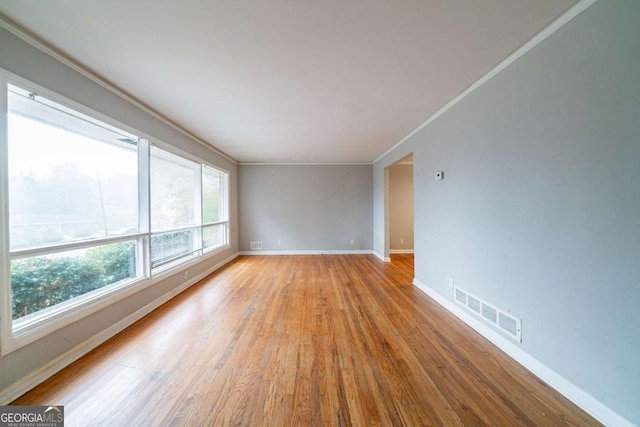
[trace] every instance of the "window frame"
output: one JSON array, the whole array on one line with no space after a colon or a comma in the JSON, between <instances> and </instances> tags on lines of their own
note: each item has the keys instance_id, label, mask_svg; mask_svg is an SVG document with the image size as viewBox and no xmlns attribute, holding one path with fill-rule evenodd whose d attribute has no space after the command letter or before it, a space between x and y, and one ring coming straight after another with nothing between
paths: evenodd
<instances>
[{"instance_id":1,"label":"window frame","mask_svg":"<svg viewBox=\"0 0 640 427\"><path fill-rule=\"evenodd\" d=\"M229 173L219 168L203 163L200 176L202 181L203 179L205 166L209 168L222 173L221 180L221 194L220 203L222 203L222 218L217 221L204 223L204 185L201 185L202 202L203 202L201 207L202 211L201 215L202 221L201 227L202 239L202 249L203 253L208 253L216 250L221 247L229 246ZM222 245L216 247L208 248L204 248L204 229L211 226L215 226L218 225L223 225L223 232L224 236Z\"/></svg>"},{"instance_id":2,"label":"window frame","mask_svg":"<svg viewBox=\"0 0 640 427\"><path fill-rule=\"evenodd\" d=\"M199 224L172 229L163 229L153 232L149 226L150 236L188 230L196 230L196 235L199 241L200 248L194 250L189 254L166 263L155 268L151 268L151 278L156 277L162 274L164 278L166 272L170 272L179 266L189 263L194 263L198 260L204 257L213 256L231 247L229 242L230 234L229 216L230 194L229 190L230 180L229 178L230 174L228 170L212 164L175 147L154 139L149 148L149 157L151 157L151 147L155 147L171 155L177 156L185 160L195 163L197 170L195 192L200 195L196 202L196 218ZM223 174L223 213L225 220L205 224L203 221L204 216L202 175L205 166ZM208 225L224 224L224 230L225 236L223 244L213 248L205 249L202 235L203 229ZM151 221L151 212L149 212L149 221ZM149 198L152 192L149 191Z\"/></svg>"},{"instance_id":3,"label":"window frame","mask_svg":"<svg viewBox=\"0 0 640 427\"><path fill-rule=\"evenodd\" d=\"M224 225L224 241L222 245L208 249L204 248L204 240L202 237L202 254L205 255L218 253L231 247L230 244L230 175L229 171L217 166L215 166L207 162L201 161L201 169L208 167L222 173L222 197L221 201L223 205L222 210L224 220L208 223L204 223L204 203L201 203L201 234L205 227L215 225ZM203 198L203 194L204 192L202 184L200 185L201 201ZM200 180L202 180L202 169L200 175Z\"/></svg>"},{"instance_id":4,"label":"window frame","mask_svg":"<svg viewBox=\"0 0 640 427\"><path fill-rule=\"evenodd\" d=\"M0 318L0 355L5 355L71 324L76 322L163 280L179 271L200 263L230 248L229 239L229 172L146 134L138 130L33 82L0 68L0 162L0 309L3 314ZM126 235L59 243L38 248L10 250L9 194L8 151L8 84L32 91L50 100L91 118L139 137L138 148L138 232ZM136 257L136 278L112 284L47 308L41 316L35 316L17 327L14 325L11 300L12 296L10 267L12 259L49 254L82 248L95 247L107 244L134 240L138 242ZM198 226L201 248L195 256L169 263L161 269L151 269L150 188L150 161L152 144L164 150L197 164L199 169L200 219ZM226 228L225 244L205 252L202 247L202 168L205 164L215 170L222 172L226 178L225 196ZM111 326L117 328L124 320Z\"/></svg>"},{"instance_id":5,"label":"window frame","mask_svg":"<svg viewBox=\"0 0 640 427\"><path fill-rule=\"evenodd\" d=\"M150 148L150 159L154 156L154 148L161 151L157 157L166 161L191 169L194 173L193 188L194 206L192 206L194 215L192 224L188 225L184 225L174 228L164 228L153 229L153 212L152 199L150 202L150 239L156 236L193 230L195 242L190 251L175 258L161 262L157 267L153 267L153 257L151 261L151 272L157 274L165 270L181 264L191 259L196 258L201 255L201 249L198 249L198 245L201 241L198 235L198 230L201 224L201 209L197 209L201 206L201 202L197 198L200 182L198 178L201 173L201 167L199 162L189 157L175 153L154 143ZM150 172L150 198L152 194L153 183L151 179L151 169ZM151 251L153 251L153 242L151 239ZM150 169L152 164L150 160Z\"/></svg>"},{"instance_id":6,"label":"window frame","mask_svg":"<svg viewBox=\"0 0 640 427\"><path fill-rule=\"evenodd\" d=\"M47 99L85 116L139 137L138 158L138 193L139 227L138 232L126 235L68 242L10 251L9 178L7 167L2 167L1 187L4 197L0 197L2 236L0 255L0 275L1 284L0 295L2 312L7 314L0 319L0 354L4 355L92 314L107 306L151 285L145 246L148 240L146 230L142 227L149 222L142 219L147 210L141 208L140 199L144 198L147 178L141 172L140 165L145 159L144 151L148 152L148 136L131 127L35 83L0 68L0 82L2 86L1 129L0 141L2 156L0 160L3 166L9 164L8 141L8 85L13 85L36 93ZM101 288L48 308L45 313L14 325L11 301L12 297L10 269L11 259L50 254L132 240L138 240L137 267L137 277L123 283L117 283Z\"/></svg>"}]
</instances>

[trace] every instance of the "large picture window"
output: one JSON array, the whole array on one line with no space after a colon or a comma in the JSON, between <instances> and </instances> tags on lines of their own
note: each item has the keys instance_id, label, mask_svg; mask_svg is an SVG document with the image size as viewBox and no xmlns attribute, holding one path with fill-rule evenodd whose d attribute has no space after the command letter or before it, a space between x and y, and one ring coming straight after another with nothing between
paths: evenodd
<instances>
[{"instance_id":1,"label":"large picture window","mask_svg":"<svg viewBox=\"0 0 640 427\"><path fill-rule=\"evenodd\" d=\"M138 236L138 138L22 88L9 84L7 92L7 147L8 157L10 272L12 304L12 318L18 327L43 311L97 290L143 276L136 248L140 241L122 236Z\"/></svg>"},{"instance_id":2,"label":"large picture window","mask_svg":"<svg viewBox=\"0 0 640 427\"><path fill-rule=\"evenodd\" d=\"M198 182L200 178L199 173L199 164L152 146L150 171L151 177L151 222L152 238L151 243L152 265L153 269L186 257L196 256L200 249L198 234L201 222L199 211Z\"/></svg>"},{"instance_id":3,"label":"large picture window","mask_svg":"<svg viewBox=\"0 0 640 427\"><path fill-rule=\"evenodd\" d=\"M11 310L11 317L2 316L3 337L25 336L37 328L54 330L57 322L82 309L89 313L91 307L115 291L153 282L154 273L178 268L186 262L228 246L228 174L187 155L180 155L149 144L147 140L104 120L95 119L89 110L69 106L74 104L48 92L44 97L28 84L6 84L6 132L2 140L3 189L0 199L3 209L0 216L8 236L3 242L2 263L3 307Z\"/></svg>"},{"instance_id":4,"label":"large picture window","mask_svg":"<svg viewBox=\"0 0 640 427\"><path fill-rule=\"evenodd\" d=\"M202 200L203 224L202 237L204 250L211 250L227 244L228 228L228 220L227 195L226 190L228 186L227 178L227 174L223 172L205 165L202 171Z\"/></svg>"},{"instance_id":5,"label":"large picture window","mask_svg":"<svg viewBox=\"0 0 640 427\"><path fill-rule=\"evenodd\" d=\"M156 147L151 147L150 181L151 195L151 264L153 269L160 268L166 265L172 265L177 261L200 255L205 252L227 245L227 204L226 200L227 174L215 168L189 160Z\"/></svg>"}]
</instances>

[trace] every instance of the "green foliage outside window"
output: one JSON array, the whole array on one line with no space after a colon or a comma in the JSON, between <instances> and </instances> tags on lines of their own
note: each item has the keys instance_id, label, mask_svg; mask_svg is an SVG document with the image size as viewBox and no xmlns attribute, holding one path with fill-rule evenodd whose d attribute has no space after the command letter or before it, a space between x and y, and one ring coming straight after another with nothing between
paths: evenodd
<instances>
[{"instance_id":1,"label":"green foliage outside window","mask_svg":"<svg viewBox=\"0 0 640 427\"><path fill-rule=\"evenodd\" d=\"M135 244L130 242L107 245L89 249L81 256L43 256L12 260L11 265L12 311L14 320L39 311L95 290L135 276Z\"/></svg>"}]
</instances>

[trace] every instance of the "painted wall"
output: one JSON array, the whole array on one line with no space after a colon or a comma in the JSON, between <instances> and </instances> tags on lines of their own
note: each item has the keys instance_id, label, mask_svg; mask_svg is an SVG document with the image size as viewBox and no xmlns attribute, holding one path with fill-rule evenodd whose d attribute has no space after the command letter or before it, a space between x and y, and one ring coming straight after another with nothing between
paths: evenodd
<instances>
[{"instance_id":1,"label":"painted wall","mask_svg":"<svg viewBox=\"0 0 640 427\"><path fill-rule=\"evenodd\" d=\"M374 237L376 252L384 247L384 168L413 151L415 182L415 277L448 300L453 300L447 279L453 278L457 286L523 319L523 343L514 344L625 418L640 425L640 259L640 1L598 1L593 5L374 165ZM435 171L445 170L444 181L434 181Z\"/></svg>"},{"instance_id":2,"label":"painted wall","mask_svg":"<svg viewBox=\"0 0 640 427\"><path fill-rule=\"evenodd\" d=\"M237 205L237 165L172 128L47 55L36 49L0 28L0 67L135 128L149 135L199 157L230 172L230 248L216 256L189 268L191 278L196 276L210 267L226 259L237 252L238 244ZM183 284L182 273L179 272L78 322L65 327L50 335L0 358L0 390L42 367L76 346L93 337L142 307Z\"/></svg>"},{"instance_id":3,"label":"painted wall","mask_svg":"<svg viewBox=\"0 0 640 427\"><path fill-rule=\"evenodd\" d=\"M389 242L391 251L414 250L414 217L413 194L413 165L398 164L389 168Z\"/></svg>"},{"instance_id":4,"label":"painted wall","mask_svg":"<svg viewBox=\"0 0 640 427\"><path fill-rule=\"evenodd\" d=\"M251 241L262 241L264 251L329 251L372 250L372 165L240 165L239 170L239 193L240 251L249 251Z\"/></svg>"}]
</instances>

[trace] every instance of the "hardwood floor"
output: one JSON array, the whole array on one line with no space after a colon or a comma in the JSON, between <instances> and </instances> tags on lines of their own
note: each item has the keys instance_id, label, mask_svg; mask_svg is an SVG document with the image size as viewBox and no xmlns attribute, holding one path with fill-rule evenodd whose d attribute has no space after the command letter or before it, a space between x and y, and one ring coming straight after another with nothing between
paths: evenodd
<instances>
[{"instance_id":1,"label":"hardwood floor","mask_svg":"<svg viewBox=\"0 0 640 427\"><path fill-rule=\"evenodd\" d=\"M413 256L393 256L393 262L387 265L368 255L326 256L289 256L242 257L196 285L17 400L14 405L65 404L66 426L131 426L322 425L447 426L466 425L590 426L599 424L412 286Z\"/></svg>"}]
</instances>

